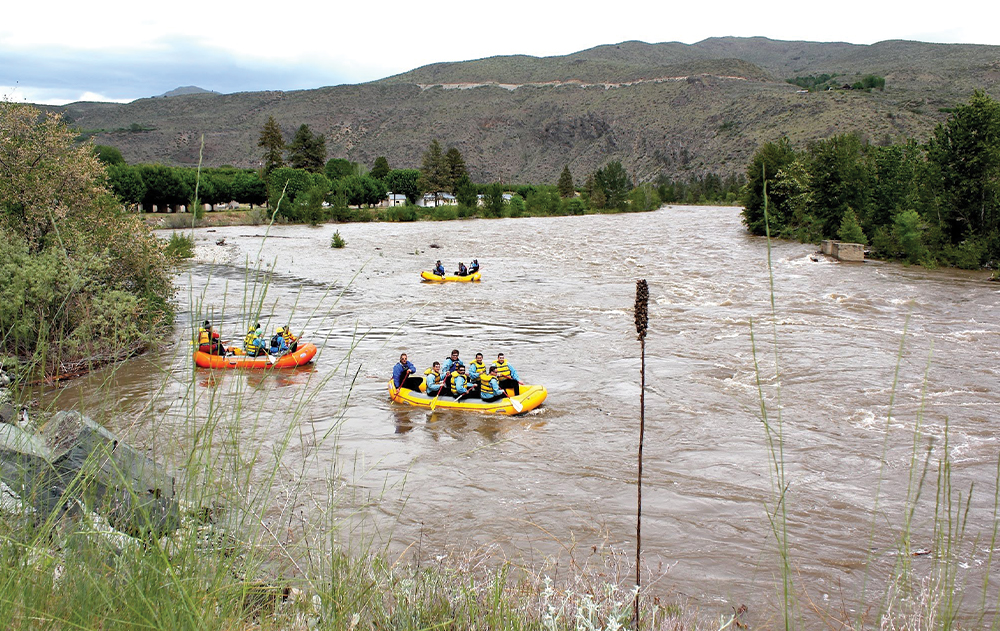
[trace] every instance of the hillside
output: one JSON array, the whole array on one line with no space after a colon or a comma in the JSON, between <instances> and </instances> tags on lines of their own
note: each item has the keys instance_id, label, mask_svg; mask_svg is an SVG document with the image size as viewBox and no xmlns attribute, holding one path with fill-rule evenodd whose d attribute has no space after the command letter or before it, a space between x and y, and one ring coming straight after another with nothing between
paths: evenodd
<instances>
[{"instance_id":1,"label":"hillside","mask_svg":"<svg viewBox=\"0 0 1000 631\"><path fill-rule=\"evenodd\" d=\"M129 162L159 162L178 165L196 165L203 134L205 165L256 167L260 159L256 141L267 116L274 115L288 140L302 122L326 135L329 157L343 157L368 165L384 154L394 168L416 167L431 139L461 150L475 181L554 182L565 164L578 181L610 160L619 160L638 180L650 180L662 173L671 177L742 172L758 144L786 135L796 144L852 130L877 143L927 135L947 115L940 111L965 101L977 87L1000 99L1000 47L888 41L866 46L841 43L786 42L759 38L712 38L695 44L624 42L557 57L504 56L463 62L434 64L370 83L290 92L259 92L222 95L209 93L142 99L127 104L77 103L57 108L98 143L117 146ZM887 78L883 92L838 91L803 94L785 78L835 72L851 83L869 72Z\"/></svg>"}]
</instances>

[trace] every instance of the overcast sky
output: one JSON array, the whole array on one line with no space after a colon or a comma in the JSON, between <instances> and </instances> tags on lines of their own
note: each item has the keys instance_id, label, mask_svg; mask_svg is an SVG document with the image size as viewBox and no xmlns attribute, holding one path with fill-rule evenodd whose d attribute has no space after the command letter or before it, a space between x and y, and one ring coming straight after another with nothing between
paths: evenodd
<instances>
[{"instance_id":1,"label":"overcast sky","mask_svg":"<svg viewBox=\"0 0 1000 631\"><path fill-rule=\"evenodd\" d=\"M30 2L7 2L0 20L0 100L56 104L81 100L126 101L160 94L189 84L224 93L266 90L292 90L371 81L434 62L459 61L514 53L538 56L564 55L600 45L636 40L652 43L675 41L691 44L715 36L763 36L775 39L869 44L889 39L1000 45L1000 9L994 0L939 2L916 0L908 3L850 0L830 4L783 0L761 3L730 0L674 2L634 0L594 3L571 3L548 0L514 0L494 3L447 0L429 2L389 0L373 3L302 0L284 3L223 3L200 0L177 0L167 3L102 0L86 3L55 0L41 4Z\"/></svg>"}]
</instances>

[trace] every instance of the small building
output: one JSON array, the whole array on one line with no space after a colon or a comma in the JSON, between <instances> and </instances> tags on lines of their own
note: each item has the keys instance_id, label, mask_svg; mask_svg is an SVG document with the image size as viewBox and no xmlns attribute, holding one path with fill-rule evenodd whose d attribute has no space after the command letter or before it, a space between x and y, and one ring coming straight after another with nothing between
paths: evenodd
<instances>
[{"instance_id":1,"label":"small building","mask_svg":"<svg viewBox=\"0 0 1000 631\"><path fill-rule=\"evenodd\" d=\"M439 192L437 193L425 193L416 205L423 207L434 207L444 205L457 205L457 200L455 196L449 193L443 192Z\"/></svg>"},{"instance_id":2,"label":"small building","mask_svg":"<svg viewBox=\"0 0 1000 631\"><path fill-rule=\"evenodd\" d=\"M855 262L864 262L864 245L857 243L849 243L832 240L823 240L821 243L821 250L823 254L830 256L842 261Z\"/></svg>"},{"instance_id":3,"label":"small building","mask_svg":"<svg viewBox=\"0 0 1000 631\"><path fill-rule=\"evenodd\" d=\"M379 205L388 208L400 206L404 206L407 200L406 195L389 192L386 199L382 200Z\"/></svg>"}]
</instances>

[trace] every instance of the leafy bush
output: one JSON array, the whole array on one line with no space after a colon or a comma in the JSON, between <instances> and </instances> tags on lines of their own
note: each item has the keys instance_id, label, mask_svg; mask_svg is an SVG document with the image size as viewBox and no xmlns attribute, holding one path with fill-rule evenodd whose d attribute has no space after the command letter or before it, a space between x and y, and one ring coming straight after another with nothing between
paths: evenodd
<instances>
[{"instance_id":1,"label":"leafy bush","mask_svg":"<svg viewBox=\"0 0 1000 631\"><path fill-rule=\"evenodd\" d=\"M387 210L385 214L386 220L396 222L412 222L417 221L418 218L417 207L409 204L408 205L395 207Z\"/></svg>"},{"instance_id":2,"label":"leafy bush","mask_svg":"<svg viewBox=\"0 0 1000 631\"><path fill-rule=\"evenodd\" d=\"M338 249L346 247L346 241L342 237L338 230L334 232L331 241L331 248Z\"/></svg>"},{"instance_id":3,"label":"leafy bush","mask_svg":"<svg viewBox=\"0 0 1000 631\"><path fill-rule=\"evenodd\" d=\"M454 220L458 218L458 211L457 206L449 205L435 207L432 214L432 219L436 221L441 221Z\"/></svg>"},{"instance_id":4,"label":"leafy bush","mask_svg":"<svg viewBox=\"0 0 1000 631\"><path fill-rule=\"evenodd\" d=\"M193 236L184 234L179 232L173 232L164 251L166 255L174 259L182 259L193 258L194 254L194 240Z\"/></svg>"}]
</instances>

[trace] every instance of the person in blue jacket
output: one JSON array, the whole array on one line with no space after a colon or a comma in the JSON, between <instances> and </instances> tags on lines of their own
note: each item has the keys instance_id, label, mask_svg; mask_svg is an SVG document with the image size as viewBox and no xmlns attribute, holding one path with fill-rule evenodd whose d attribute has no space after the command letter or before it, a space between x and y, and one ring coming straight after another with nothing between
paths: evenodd
<instances>
[{"instance_id":1,"label":"person in blue jacket","mask_svg":"<svg viewBox=\"0 0 1000 631\"><path fill-rule=\"evenodd\" d=\"M510 364L506 362L505 357L503 353L499 353L497 360L492 366L496 366L500 386L505 389L510 388L514 389L515 396L519 394L519 386L524 384L520 380L517 371Z\"/></svg>"},{"instance_id":2,"label":"person in blue jacket","mask_svg":"<svg viewBox=\"0 0 1000 631\"><path fill-rule=\"evenodd\" d=\"M272 355L277 355L286 353L289 350L284 338L283 332L284 332L283 328L279 328L274 336L271 337L268 352Z\"/></svg>"},{"instance_id":3,"label":"person in blue jacket","mask_svg":"<svg viewBox=\"0 0 1000 631\"><path fill-rule=\"evenodd\" d=\"M468 268L468 274L474 274L478 271L480 267L477 259L473 259L471 263Z\"/></svg>"},{"instance_id":4,"label":"person in blue jacket","mask_svg":"<svg viewBox=\"0 0 1000 631\"><path fill-rule=\"evenodd\" d=\"M480 376L480 397L485 402L492 402L498 400L507 396L505 391L501 387L497 375L497 369L495 365L491 365L487 373Z\"/></svg>"},{"instance_id":5,"label":"person in blue jacket","mask_svg":"<svg viewBox=\"0 0 1000 631\"><path fill-rule=\"evenodd\" d=\"M463 262L459 262L458 267L456 274L459 276L467 276L469 273L467 268Z\"/></svg>"},{"instance_id":6,"label":"person in blue jacket","mask_svg":"<svg viewBox=\"0 0 1000 631\"><path fill-rule=\"evenodd\" d=\"M432 270L432 273L439 276L445 276L445 269L441 261L439 259Z\"/></svg>"},{"instance_id":7,"label":"person in blue jacket","mask_svg":"<svg viewBox=\"0 0 1000 631\"><path fill-rule=\"evenodd\" d=\"M459 365L456 371L452 372L450 378L450 392L453 397L460 400L470 395L472 392L469 387L470 383L464 365Z\"/></svg>"},{"instance_id":8,"label":"person in blue jacket","mask_svg":"<svg viewBox=\"0 0 1000 631\"><path fill-rule=\"evenodd\" d=\"M446 358L442 364L442 372L445 391L444 393L449 393L451 384L451 373L456 372L459 366L464 366L464 364L459 358L460 353L457 349L453 349L450 354L450 356Z\"/></svg>"},{"instance_id":9,"label":"person in blue jacket","mask_svg":"<svg viewBox=\"0 0 1000 631\"><path fill-rule=\"evenodd\" d=\"M404 387L413 390L419 390L419 387L423 380L418 376L413 376L416 372L416 368L408 359L406 353L402 353L398 362L393 369L393 380L396 388Z\"/></svg>"},{"instance_id":10,"label":"person in blue jacket","mask_svg":"<svg viewBox=\"0 0 1000 631\"><path fill-rule=\"evenodd\" d=\"M428 395L437 396L441 390L443 383L441 372L441 366L440 362L434 361L431 368L425 371L425 376L426 392Z\"/></svg>"}]
</instances>

